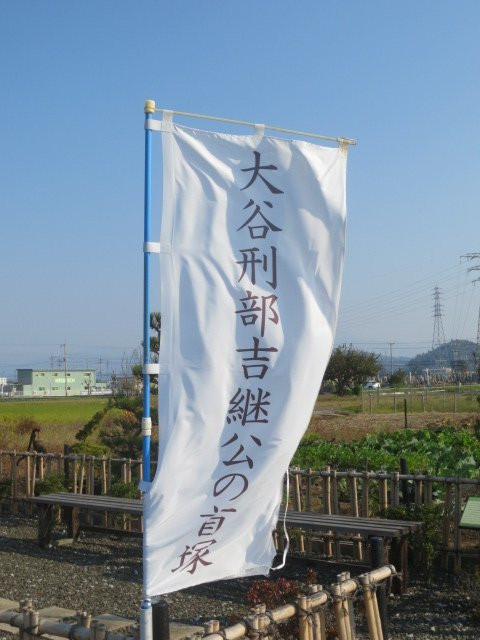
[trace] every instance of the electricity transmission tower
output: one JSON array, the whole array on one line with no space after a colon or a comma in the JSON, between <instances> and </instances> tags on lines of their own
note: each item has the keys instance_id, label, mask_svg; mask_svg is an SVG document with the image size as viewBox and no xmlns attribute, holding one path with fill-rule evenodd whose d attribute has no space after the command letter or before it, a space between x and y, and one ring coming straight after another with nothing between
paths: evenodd
<instances>
[{"instance_id":1,"label":"electricity transmission tower","mask_svg":"<svg viewBox=\"0 0 480 640\"><path fill-rule=\"evenodd\" d=\"M475 360L475 364L478 373L480 370L480 305L479 308L479 313L477 327L477 332L476 347L474 356ZM461 256L469 261L476 260L480 260L480 253L471 253ZM478 264L468 268L468 272L480 270L480 266ZM480 281L480 277L473 279L472 283L474 284L479 281Z\"/></svg>"},{"instance_id":2,"label":"electricity transmission tower","mask_svg":"<svg viewBox=\"0 0 480 640\"><path fill-rule=\"evenodd\" d=\"M440 302L440 290L437 285L434 289L433 298L434 296L434 305L433 309L434 313L434 324L432 344L432 350L445 344L445 337L442 318L442 306Z\"/></svg>"}]
</instances>

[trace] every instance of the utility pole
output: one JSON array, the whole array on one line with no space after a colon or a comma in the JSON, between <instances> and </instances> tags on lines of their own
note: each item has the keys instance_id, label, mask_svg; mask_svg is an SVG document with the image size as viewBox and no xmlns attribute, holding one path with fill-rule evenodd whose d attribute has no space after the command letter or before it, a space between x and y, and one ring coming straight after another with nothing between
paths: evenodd
<instances>
[{"instance_id":1,"label":"utility pole","mask_svg":"<svg viewBox=\"0 0 480 640\"><path fill-rule=\"evenodd\" d=\"M395 343L393 342L389 342L390 350L390 372L392 376L393 374L393 359L392 348Z\"/></svg>"},{"instance_id":2,"label":"utility pole","mask_svg":"<svg viewBox=\"0 0 480 640\"><path fill-rule=\"evenodd\" d=\"M67 356L66 347L66 343L65 343L61 345L63 348L63 354L64 372L65 390L65 394L66 398L68 396L67 379L67 361L66 354Z\"/></svg>"},{"instance_id":3,"label":"utility pole","mask_svg":"<svg viewBox=\"0 0 480 640\"><path fill-rule=\"evenodd\" d=\"M477 378L480 378L480 305L479 307L479 313L477 325L477 332L476 347L475 351L474 356ZM480 260L480 253L471 253L460 256L470 261L475 260ZM476 265L468 268L467 272L476 271L480 270L480 265L476 263ZM472 282L475 286L475 283L480 281L480 278L475 278Z\"/></svg>"}]
</instances>

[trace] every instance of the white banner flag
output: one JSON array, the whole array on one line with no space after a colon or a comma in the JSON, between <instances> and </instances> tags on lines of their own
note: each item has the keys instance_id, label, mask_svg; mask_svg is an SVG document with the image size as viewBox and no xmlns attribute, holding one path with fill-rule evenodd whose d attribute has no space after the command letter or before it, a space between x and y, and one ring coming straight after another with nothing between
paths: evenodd
<instances>
[{"instance_id":1,"label":"white banner flag","mask_svg":"<svg viewBox=\"0 0 480 640\"><path fill-rule=\"evenodd\" d=\"M272 534L277 522L284 473L308 424L332 348L338 308L344 252L346 147L330 148L309 143L267 137L227 135L163 124L164 196L160 254L162 327L159 386L159 462L156 476L144 495L144 565L146 592L148 596L163 594L204 582L268 572L275 553Z\"/></svg>"}]
</instances>

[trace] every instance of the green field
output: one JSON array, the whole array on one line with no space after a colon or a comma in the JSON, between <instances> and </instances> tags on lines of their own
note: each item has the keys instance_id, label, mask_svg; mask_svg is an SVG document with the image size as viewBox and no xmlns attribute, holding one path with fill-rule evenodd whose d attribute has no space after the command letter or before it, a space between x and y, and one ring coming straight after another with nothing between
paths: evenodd
<instances>
[{"instance_id":1,"label":"green field","mask_svg":"<svg viewBox=\"0 0 480 640\"><path fill-rule=\"evenodd\" d=\"M351 414L366 413L381 414L400 413L404 412L404 400L407 404L408 413L429 412L458 413L469 413L478 411L480 407L479 403L480 391L478 385L466 385L462 387L430 388L413 387L396 389L390 388L382 388L377 390L365 391L359 395L348 395L342 397L327 393L319 395L316 405L317 410L330 408Z\"/></svg>"},{"instance_id":2,"label":"green field","mask_svg":"<svg viewBox=\"0 0 480 640\"><path fill-rule=\"evenodd\" d=\"M30 400L7 399L0 402L0 425L9 423L16 424L25 417L31 418L46 426L51 425L62 425L66 424L80 426L89 420L97 412L107 405L108 399L101 397L91 397L77 398L34 399Z\"/></svg>"},{"instance_id":3,"label":"green field","mask_svg":"<svg viewBox=\"0 0 480 640\"><path fill-rule=\"evenodd\" d=\"M63 445L75 443L75 435L82 425L90 420L95 413L102 410L108 402L107 398L93 397L77 398L34 399L30 400L7 399L0 401L0 449L9 450L25 450L28 444L32 424L24 421L33 420L41 426L40 439L50 452L63 452Z\"/></svg>"}]
</instances>

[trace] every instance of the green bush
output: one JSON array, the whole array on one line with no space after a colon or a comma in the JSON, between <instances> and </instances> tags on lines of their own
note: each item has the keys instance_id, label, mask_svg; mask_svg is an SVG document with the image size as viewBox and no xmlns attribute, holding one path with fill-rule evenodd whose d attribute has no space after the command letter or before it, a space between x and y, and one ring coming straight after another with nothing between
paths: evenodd
<instances>
[{"instance_id":1,"label":"green bush","mask_svg":"<svg viewBox=\"0 0 480 640\"><path fill-rule=\"evenodd\" d=\"M61 474L53 473L46 476L43 480L36 482L35 487L35 495L37 496L50 493L55 493L68 491L68 487L66 486L65 477Z\"/></svg>"},{"instance_id":2,"label":"green bush","mask_svg":"<svg viewBox=\"0 0 480 640\"><path fill-rule=\"evenodd\" d=\"M3 498L9 498L11 495L11 485L10 481L4 480L6 481L0 481L0 499Z\"/></svg>"},{"instance_id":3,"label":"green bush","mask_svg":"<svg viewBox=\"0 0 480 640\"><path fill-rule=\"evenodd\" d=\"M115 497L129 498L136 499L140 496L137 484L133 482L127 483L120 481L116 481L112 483L108 495Z\"/></svg>"},{"instance_id":4,"label":"green bush","mask_svg":"<svg viewBox=\"0 0 480 640\"><path fill-rule=\"evenodd\" d=\"M411 550L411 559L417 566L421 566L425 571L428 577L430 577L433 567L434 562L439 552L439 546L441 541L443 505L439 503L432 503L430 504L416 504L392 506L388 507L385 513L386 518L393 519L422 522L422 527L420 531L411 534L409 541L409 547Z\"/></svg>"},{"instance_id":5,"label":"green bush","mask_svg":"<svg viewBox=\"0 0 480 640\"><path fill-rule=\"evenodd\" d=\"M71 453L79 454L83 454L98 457L102 457L110 452L110 450L108 446L104 444L100 444L85 440L77 443L73 444L70 448Z\"/></svg>"}]
</instances>

